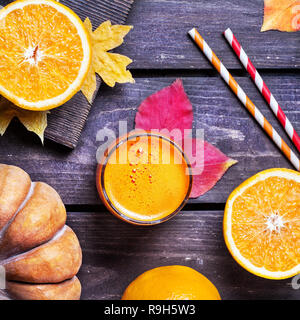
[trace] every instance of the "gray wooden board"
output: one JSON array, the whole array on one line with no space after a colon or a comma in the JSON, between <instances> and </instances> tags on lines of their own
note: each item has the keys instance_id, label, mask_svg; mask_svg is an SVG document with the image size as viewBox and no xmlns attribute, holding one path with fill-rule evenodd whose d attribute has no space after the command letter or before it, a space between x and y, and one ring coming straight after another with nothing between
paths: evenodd
<instances>
[{"instance_id":1,"label":"gray wooden board","mask_svg":"<svg viewBox=\"0 0 300 320\"><path fill-rule=\"evenodd\" d=\"M46 138L70 148L75 148L77 144L91 108L91 106L81 92L78 92L75 96L62 106L59 108L52 110L48 116L48 126L45 132L45 136ZM81 0L62 0L60 2L66 5L76 12L84 22L85 17L90 17L94 27L96 27L105 20L110 20L115 24L124 24L132 4L134 0L95 0L91 1ZM94 96L95 97L102 81L97 76L97 89ZM0 5L5 5L13 1L0 1Z\"/></svg>"},{"instance_id":2,"label":"gray wooden board","mask_svg":"<svg viewBox=\"0 0 300 320\"><path fill-rule=\"evenodd\" d=\"M75 148L80 138L81 133L91 108L91 106L81 92L79 92L70 100L61 107L52 111L48 117L48 126L45 133L45 137L58 143L66 146L70 148ZM93 26L96 27L105 20L110 20L115 24L124 24L129 11L134 0L95 0L91 1L81 0L69 0L60 2L68 6L76 12L81 18L83 21L87 16L91 19ZM101 80L97 75L97 89L94 96L95 97L101 84Z\"/></svg>"},{"instance_id":3,"label":"gray wooden board","mask_svg":"<svg viewBox=\"0 0 300 320\"><path fill-rule=\"evenodd\" d=\"M33 180L45 181L57 189L68 207L68 223L78 235L83 251L83 264L79 274L83 288L82 299L119 299L126 286L137 276L148 269L163 265L181 264L193 267L214 282L224 299L299 299L299 291L292 290L290 280L276 281L265 280L248 273L233 260L225 246L222 234L222 211L205 211L209 208L221 210L230 192L245 179L261 170L273 167L283 167L292 168L222 81L185 33L195 25L229 69L239 69L234 74L245 75L239 62L221 34L228 26L232 29L257 67L263 69L262 75L294 125L300 131L299 103L300 99L299 78L299 33L285 33L274 31L260 33L263 14L263 0L215 0L207 1L191 0L137 0L126 23L135 25L125 42L117 51L130 57L135 61L130 67L137 78L136 85L118 85L113 89L102 86L95 101L77 148L71 151L46 139L44 148L35 136L29 133L15 122L10 127L4 137L0 137L0 163L7 163L20 166L30 174ZM95 188L96 150L101 144L95 140L97 131L105 127L117 132L118 120L128 120L128 130L133 129L136 110L141 101L149 95L174 81L176 76L182 77L185 88L193 105L195 114L194 128L203 128L207 140L229 156L238 160L238 164L229 170L218 184L204 196L194 200L178 216L164 224L146 229L128 225L109 214L101 205ZM72 0L73 9L83 18L89 16L95 26L103 21L96 11L95 2L99 3L103 14L112 13L107 5L121 3L117 0L104 0L100 1ZM259 106L270 121L291 146L290 142L249 78L244 76L236 78L250 97ZM56 121L58 108L51 116L50 129ZM132 0L123 0L129 7ZM10 1L0 0L1 5Z\"/></svg>"},{"instance_id":4,"label":"gray wooden board","mask_svg":"<svg viewBox=\"0 0 300 320\"><path fill-rule=\"evenodd\" d=\"M222 60L228 68L242 68L221 34L227 27L231 27L251 57L258 68L299 68L299 38L298 33L283 33L274 31L263 33L259 31L262 23L263 5L261 0L252 0L245 3L235 0L190 1L140 0L135 5L127 23L136 26L126 40L126 44L117 51L127 55L135 61L130 68L137 69L190 69L211 68L208 62L186 35L187 31L194 26L199 26L199 30ZM76 147L91 107L87 102L80 91L61 108L53 110L49 116L48 127L45 134L46 138L71 148ZM133 0L110 1L106 0L89 1L83 0L61 1L72 8L83 20L89 15L94 26L109 18L115 23L124 23ZM4 5L12 1L2 0L0 4ZM98 89L100 85L100 79L98 78ZM239 28L242 22L244 28Z\"/></svg>"},{"instance_id":5,"label":"gray wooden board","mask_svg":"<svg viewBox=\"0 0 300 320\"><path fill-rule=\"evenodd\" d=\"M260 32L263 21L263 0L171 0L137 0L133 6L125 23L135 26L126 38L126 42L117 51L131 57L134 61L130 68L135 69L190 69L211 68L206 59L187 36L187 32L193 27L197 27L199 31L222 61L229 68L243 68L221 33L230 27L248 54L252 59L257 68L279 69L300 67L300 56L299 49L300 41L299 32L290 33L275 31ZM63 0L62 3L69 4L83 20L88 15L95 26L105 19L111 18L115 23L119 21L115 20L108 6L113 4L114 8L113 12L121 12L116 9L123 2L122 12L127 9L134 0ZM4 5L12 1L0 0L0 4ZM122 23L126 20L120 14L117 19L123 19Z\"/></svg>"},{"instance_id":6,"label":"gray wooden board","mask_svg":"<svg viewBox=\"0 0 300 320\"><path fill-rule=\"evenodd\" d=\"M137 109L142 100L154 92L172 83L176 79L167 77L163 78L138 78L135 84L120 85L113 89L107 87L103 87L94 104L78 146L72 153L47 141L45 147L41 146L38 139L27 133L18 125L11 126L5 136L0 139L0 163L8 163L20 166L26 170L34 179L47 182L58 190L66 204L73 204L96 205L101 203L97 195L95 184L96 152L101 143L96 141L96 133L103 128L113 129L117 134L119 120L128 121L128 130L134 129L134 120ZM199 198L190 201L194 203L225 203L231 191L247 178L264 169L275 167L283 167L292 168L289 163L224 83L220 77L208 77L204 76L183 78L184 87L193 105L194 111L194 128L203 128L206 140L231 157L238 160L238 164L232 167L210 192ZM267 83L297 130L300 131L300 102L299 75L264 75ZM290 142L276 119L250 79L245 77L237 77L236 79L291 147Z\"/></svg>"},{"instance_id":7,"label":"gray wooden board","mask_svg":"<svg viewBox=\"0 0 300 320\"><path fill-rule=\"evenodd\" d=\"M227 68L243 68L222 34L229 26L257 68L266 68L279 69L300 67L300 54L299 50L300 42L299 32L290 33L275 31L260 32L263 21L263 0L171 0L140 0L135 3L126 22L135 26L126 39L126 44L119 51L133 58L134 62L130 68L147 69L196 69L211 68L207 60L186 34L191 28L196 27Z\"/></svg>"},{"instance_id":8,"label":"gray wooden board","mask_svg":"<svg viewBox=\"0 0 300 320\"><path fill-rule=\"evenodd\" d=\"M129 283L146 270L165 265L184 265L194 268L210 279L218 289L223 299L299 299L300 292L291 288L291 279L277 281L273 281L257 277L248 272L238 265L229 253L223 240L222 227L223 211L184 211L171 220L158 226L146 228L133 226L119 220L107 212L84 213L80 212L68 214L68 223L74 230L79 238L83 251L83 264L78 276L82 285L82 299L119 299Z\"/></svg>"}]
</instances>

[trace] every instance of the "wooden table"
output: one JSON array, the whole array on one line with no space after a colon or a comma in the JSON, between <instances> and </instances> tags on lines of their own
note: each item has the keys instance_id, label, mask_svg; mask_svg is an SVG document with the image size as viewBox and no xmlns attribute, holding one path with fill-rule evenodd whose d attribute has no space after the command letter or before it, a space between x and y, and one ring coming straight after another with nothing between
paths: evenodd
<instances>
[{"instance_id":1,"label":"wooden table","mask_svg":"<svg viewBox=\"0 0 300 320\"><path fill-rule=\"evenodd\" d=\"M299 33L282 33L274 31L260 33L263 16L263 0L217 0L203 1L197 0L136 0L127 23L134 25L134 30L127 36L125 44L117 51L133 58L131 69L137 84L119 85L113 89L102 85L78 146L73 152L48 141L43 148L35 136L28 133L17 123L12 124L4 137L0 138L0 162L19 166L26 170L34 180L45 181L57 189L66 204L68 212L68 222L78 235L83 251L83 263L79 276L83 286L82 299L119 299L126 286L137 276L148 269L164 265L180 264L195 268L214 282L224 299L300 299L300 291L291 289L291 280L273 281L259 278L242 269L231 257L224 243L222 232L222 222L224 205L231 191L247 178L264 169L276 167L292 168L274 145L249 115L188 37L186 32L195 25L216 53L230 70L248 94L287 141L287 137L221 34L228 26L232 29L250 56L295 127L300 131L300 78ZM177 77L182 78L185 89L193 105L195 116L194 127L205 129L205 139L231 157L239 161L210 192L196 200L191 200L182 213L167 223L152 228L139 228L120 221L108 213L98 198L95 185L96 150L102 143L96 141L96 132L105 127L117 131L119 119L128 121L128 129L133 129L135 113L141 101L155 91L170 84Z\"/></svg>"}]
</instances>

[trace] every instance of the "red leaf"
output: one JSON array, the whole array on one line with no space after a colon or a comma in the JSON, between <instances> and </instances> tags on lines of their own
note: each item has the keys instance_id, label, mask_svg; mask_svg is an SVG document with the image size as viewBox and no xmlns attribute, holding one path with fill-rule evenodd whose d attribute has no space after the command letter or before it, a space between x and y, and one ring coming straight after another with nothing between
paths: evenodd
<instances>
[{"instance_id":1,"label":"red leaf","mask_svg":"<svg viewBox=\"0 0 300 320\"><path fill-rule=\"evenodd\" d=\"M136 125L136 129L151 130L157 130L166 129L170 132L175 129L180 129L181 139L184 137L184 129L192 129L193 113L192 106L184 90L181 79L177 79L173 84L153 94L144 100L139 107L135 120Z\"/></svg>"},{"instance_id":2,"label":"red leaf","mask_svg":"<svg viewBox=\"0 0 300 320\"><path fill-rule=\"evenodd\" d=\"M183 139L184 143L182 145L183 149L190 160L193 170L193 185L190 197L196 198L210 190L224 174L228 168L237 162L229 158L216 148L203 140L188 138L186 134L192 130L193 115L192 106L184 90L181 80L177 79L173 84L153 94L143 101L138 110L135 121L136 123L136 129L151 130L157 130L164 134L170 133L176 129L179 130L179 136L176 134L168 134L181 145Z\"/></svg>"},{"instance_id":3,"label":"red leaf","mask_svg":"<svg viewBox=\"0 0 300 320\"><path fill-rule=\"evenodd\" d=\"M190 160L192 166L193 174L193 185L191 193L189 198L197 198L205 193L215 186L216 183L220 180L227 170L230 167L238 161L229 158L218 149L207 142L199 139L185 139L183 145L184 151L187 156Z\"/></svg>"}]
</instances>

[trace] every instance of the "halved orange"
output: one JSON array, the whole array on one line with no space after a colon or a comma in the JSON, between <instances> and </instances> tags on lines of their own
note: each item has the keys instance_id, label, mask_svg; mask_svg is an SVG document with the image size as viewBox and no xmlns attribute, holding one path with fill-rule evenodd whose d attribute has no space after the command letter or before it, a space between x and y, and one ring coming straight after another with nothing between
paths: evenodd
<instances>
[{"instance_id":1,"label":"halved orange","mask_svg":"<svg viewBox=\"0 0 300 320\"><path fill-rule=\"evenodd\" d=\"M88 33L79 17L67 7L53 0L20 0L9 4L0 11L0 93L19 107L31 110L48 110L61 105L72 97L75 93L79 91L90 67L92 50Z\"/></svg>"},{"instance_id":2,"label":"halved orange","mask_svg":"<svg viewBox=\"0 0 300 320\"><path fill-rule=\"evenodd\" d=\"M292 170L284 169L271 169L260 172L247 180L232 192L227 201L224 218L224 235L227 247L236 261L247 270L261 277L272 279L283 279L288 278L300 273L300 173Z\"/></svg>"}]
</instances>

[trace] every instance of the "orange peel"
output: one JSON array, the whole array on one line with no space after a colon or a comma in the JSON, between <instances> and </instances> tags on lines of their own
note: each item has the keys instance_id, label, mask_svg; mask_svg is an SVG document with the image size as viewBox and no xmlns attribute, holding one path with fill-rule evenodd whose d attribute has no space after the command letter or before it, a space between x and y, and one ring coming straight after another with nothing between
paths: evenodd
<instances>
[{"instance_id":1,"label":"orange peel","mask_svg":"<svg viewBox=\"0 0 300 320\"><path fill-rule=\"evenodd\" d=\"M270 169L261 172L248 179L233 191L229 197L226 204L223 225L225 242L234 259L243 267L250 272L261 277L272 279L283 279L288 278L300 273L300 214L300 173L289 169Z\"/></svg>"},{"instance_id":2,"label":"orange peel","mask_svg":"<svg viewBox=\"0 0 300 320\"><path fill-rule=\"evenodd\" d=\"M0 94L21 108L29 110L40 111L50 110L63 104L79 91L90 67L91 59L91 47L88 33L79 17L69 8L53 0L20 0L11 3L0 10L0 88Z\"/></svg>"}]
</instances>

